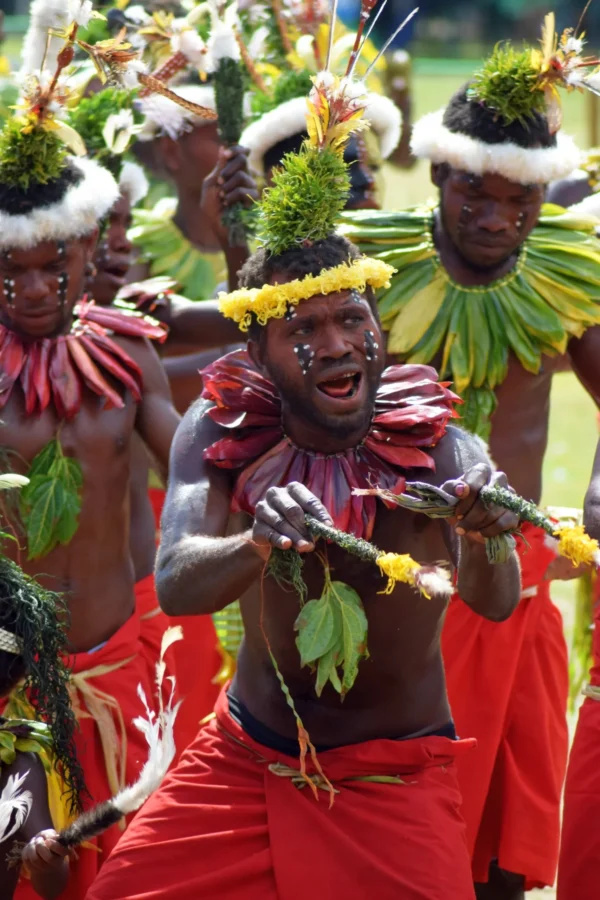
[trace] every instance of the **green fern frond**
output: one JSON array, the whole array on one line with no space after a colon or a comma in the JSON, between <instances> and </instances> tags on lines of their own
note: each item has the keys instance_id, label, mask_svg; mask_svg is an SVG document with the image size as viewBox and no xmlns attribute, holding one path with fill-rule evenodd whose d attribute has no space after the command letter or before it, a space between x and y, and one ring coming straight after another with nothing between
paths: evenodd
<instances>
[{"instance_id":1,"label":"green fern frond","mask_svg":"<svg viewBox=\"0 0 600 900\"><path fill-rule=\"evenodd\" d=\"M272 187L265 190L261 203L261 213L258 225L258 237L269 249L272 254L278 255L295 246L301 245L305 240L315 241L324 239L334 232L337 218L345 206L350 188L350 182L347 166L339 155L329 149L319 152L304 145L298 154L289 154L284 157L282 167L275 172Z\"/></svg>"},{"instance_id":2,"label":"green fern frond","mask_svg":"<svg viewBox=\"0 0 600 900\"><path fill-rule=\"evenodd\" d=\"M535 65L530 47L518 51L509 43L496 45L492 54L486 61L481 71L476 74L469 92L471 98L482 101L487 107L494 110L507 126L517 120L525 127L535 112L545 112L545 100L544 93L538 89L539 68Z\"/></svg>"},{"instance_id":3,"label":"green fern frond","mask_svg":"<svg viewBox=\"0 0 600 900\"><path fill-rule=\"evenodd\" d=\"M66 152L65 146L57 136L40 128L35 128L30 132L25 134L22 130L27 124L27 120L20 118L10 118L6 122L0 136L0 182L6 187L13 187L27 191L32 184L46 184L57 179L65 166Z\"/></svg>"}]
</instances>

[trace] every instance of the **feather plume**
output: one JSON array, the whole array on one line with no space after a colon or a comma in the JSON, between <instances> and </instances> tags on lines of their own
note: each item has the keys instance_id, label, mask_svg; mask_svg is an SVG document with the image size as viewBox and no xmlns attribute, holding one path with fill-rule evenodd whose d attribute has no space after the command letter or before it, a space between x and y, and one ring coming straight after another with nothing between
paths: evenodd
<instances>
[{"instance_id":1,"label":"feather plume","mask_svg":"<svg viewBox=\"0 0 600 900\"><path fill-rule=\"evenodd\" d=\"M166 630L162 640L160 659L156 667L159 704L159 715L150 709L144 690L139 684L137 692L147 716L138 716L133 723L145 736L149 749L149 755L137 781L125 788L110 800L100 804L82 815L59 835L59 842L67 847L75 847L91 839L119 821L122 817L138 810L152 793L158 788L175 756L174 726L181 702L174 704L175 679L170 676L171 690L166 709L162 700L162 689L166 668L164 656L169 647L184 636L180 625Z\"/></svg>"},{"instance_id":2,"label":"feather plume","mask_svg":"<svg viewBox=\"0 0 600 900\"><path fill-rule=\"evenodd\" d=\"M6 841L20 829L27 819L32 805L32 795L30 791L22 789L22 785L29 774L29 769L22 775L10 775L0 797L0 843Z\"/></svg>"},{"instance_id":3,"label":"feather plume","mask_svg":"<svg viewBox=\"0 0 600 900\"><path fill-rule=\"evenodd\" d=\"M25 76L40 71L44 62L44 69L54 71L56 67L58 54L64 44L64 39L57 37L49 37L49 29L61 30L66 28L71 20L69 0L33 0L30 9L30 21L28 30L24 38L22 49L22 63L21 74Z\"/></svg>"}]
</instances>

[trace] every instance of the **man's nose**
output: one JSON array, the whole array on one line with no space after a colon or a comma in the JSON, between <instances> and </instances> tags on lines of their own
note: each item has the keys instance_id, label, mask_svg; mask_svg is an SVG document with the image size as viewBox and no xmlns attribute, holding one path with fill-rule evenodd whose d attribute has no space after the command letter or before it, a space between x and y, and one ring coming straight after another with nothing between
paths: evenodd
<instances>
[{"instance_id":1,"label":"man's nose","mask_svg":"<svg viewBox=\"0 0 600 900\"><path fill-rule=\"evenodd\" d=\"M34 270L30 270L26 273L22 287L22 295L27 302L34 303L41 303L45 301L50 292L48 282L43 276L41 272Z\"/></svg>"},{"instance_id":2,"label":"man's nose","mask_svg":"<svg viewBox=\"0 0 600 900\"><path fill-rule=\"evenodd\" d=\"M109 246L112 251L127 254L131 253L132 249L132 244L127 235L127 230L124 228L119 228L112 231L109 242Z\"/></svg>"},{"instance_id":3,"label":"man's nose","mask_svg":"<svg viewBox=\"0 0 600 900\"><path fill-rule=\"evenodd\" d=\"M477 220L478 227L492 233L500 233L509 229L509 219L498 204L487 204Z\"/></svg>"},{"instance_id":4,"label":"man's nose","mask_svg":"<svg viewBox=\"0 0 600 900\"><path fill-rule=\"evenodd\" d=\"M323 362L329 359L338 361L343 358L351 355L352 346L344 332L337 328L329 328L323 341L318 356Z\"/></svg>"}]
</instances>

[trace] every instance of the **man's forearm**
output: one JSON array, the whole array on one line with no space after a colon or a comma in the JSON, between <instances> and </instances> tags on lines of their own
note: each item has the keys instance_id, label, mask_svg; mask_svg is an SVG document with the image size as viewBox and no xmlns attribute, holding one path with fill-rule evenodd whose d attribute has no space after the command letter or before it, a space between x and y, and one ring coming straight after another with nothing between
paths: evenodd
<instances>
[{"instance_id":1,"label":"man's forearm","mask_svg":"<svg viewBox=\"0 0 600 900\"><path fill-rule=\"evenodd\" d=\"M493 621L503 621L511 615L519 602L521 590L520 567L517 554L513 553L507 562L493 565L488 562L484 544L462 539L460 545L457 589L462 599L478 614Z\"/></svg>"},{"instance_id":2,"label":"man's forearm","mask_svg":"<svg viewBox=\"0 0 600 900\"><path fill-rule=\"evenodd\" d=\"M222 609L239 598L258 577L265 563L252 545L251 531L225 537L194 536L186 538L172 547L160 546L156 570L156 586L160 606L167 615L191 615L210 614Z\"/></svg>"},{"instance_id":3,"label":"man's forearm","mask_svg":"<svg viewBox=\"0 0 600 900\"><path fill-rule=\"evenodd\" d=\"M250 254L247 246L241 247L229 247L225 250L227 263L229 291L233 291L237 289L239 285L238 273L245 263Z\"/></svg>"}]
</instances>

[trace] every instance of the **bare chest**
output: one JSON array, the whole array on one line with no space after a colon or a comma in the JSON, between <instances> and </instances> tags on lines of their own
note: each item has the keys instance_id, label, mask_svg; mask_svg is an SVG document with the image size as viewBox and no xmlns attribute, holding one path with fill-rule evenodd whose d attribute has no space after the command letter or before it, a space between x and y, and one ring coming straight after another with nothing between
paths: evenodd
<instances>
[{"instance_id":1,"label":"bare chest","mask_svg":"<svg viewBox=\"0 0 600 900\"><path fill-rule=\"evenodd\" d=\"M84 389L80 411L69 421L60 420L52 404L42 413L32 416L26 414L22 390L16 386L8 402L0 413L0 446L15 459L15 467L24 472L35 456L53 439L59 436L63 450L67 455L76 457L84 469L96 469L98 465L116 460L127 454L135 423L135 406L131 398L127 396L124 409L106 409L103 399Z\"/></svg>"}]
</instances>

